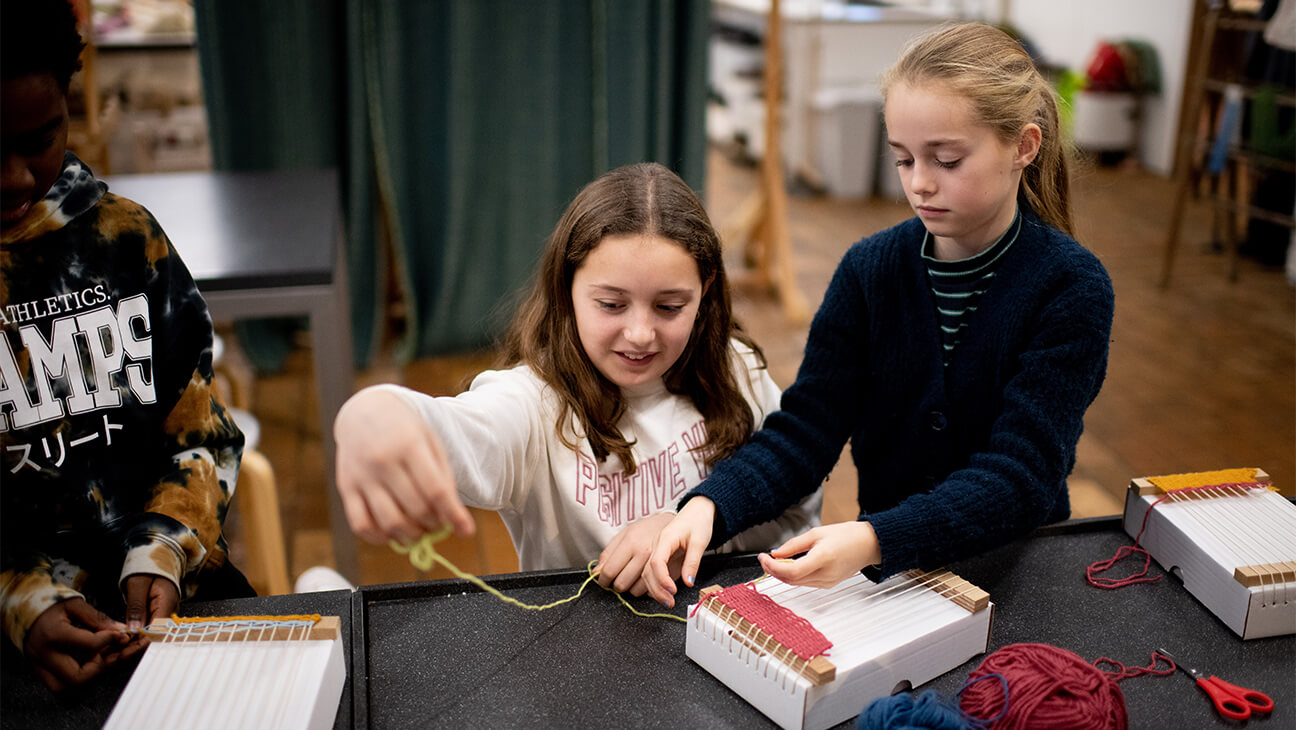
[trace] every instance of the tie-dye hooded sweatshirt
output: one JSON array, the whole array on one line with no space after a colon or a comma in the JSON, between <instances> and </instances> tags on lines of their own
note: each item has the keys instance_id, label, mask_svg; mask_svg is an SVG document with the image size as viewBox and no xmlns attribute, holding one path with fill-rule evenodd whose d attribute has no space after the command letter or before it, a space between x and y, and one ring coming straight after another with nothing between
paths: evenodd
<instances>
[{"instance_id":1,"label":"tie-dye hooded sweatshirt","mask_svg":"<svg viewBox=\"0 0 1296 730\"><path fill-rule=\"evenodd\" d=\"M111 194L80 160L68 153L62 173L45 198L0 237L0 544L0 612L4 630L20 651L34 619L57 602L80 595L100 606L120 605L122 581L131 574L164 576L176 584L182 599L193 595L205 570L221 567L228 557L221 528L235 483L244 440L212 386L212 325L206 306L191 276L155 219L142 206Z\"/></svg>"}]
</instances>

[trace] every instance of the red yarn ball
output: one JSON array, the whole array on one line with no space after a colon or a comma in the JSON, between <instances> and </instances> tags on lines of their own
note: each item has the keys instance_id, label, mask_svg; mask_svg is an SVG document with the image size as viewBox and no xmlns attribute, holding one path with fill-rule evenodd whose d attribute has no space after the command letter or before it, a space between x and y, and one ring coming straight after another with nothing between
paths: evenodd
<instances>
[{"instance_id":1,"label":"red yarn ball","mask_svg":"<svg viewBox=\"0 0 1296 730\"><path fill-rule=\"evenodd\" d=\"M1124 697L1115 680L1073 652L1047 644L1021 643L1005 646L989 655L969 676L969 682L991 674L999 674L1006 680L1007 697L1004 693L1004 683L991 680L980 681L965 687L960 700L961 709L970 716L986 721L998 716L997 720L986 725L993 730L1007 729L1089 730L1099 728L1127 730L1128 720Z\"/></svg>"}]
</instances>

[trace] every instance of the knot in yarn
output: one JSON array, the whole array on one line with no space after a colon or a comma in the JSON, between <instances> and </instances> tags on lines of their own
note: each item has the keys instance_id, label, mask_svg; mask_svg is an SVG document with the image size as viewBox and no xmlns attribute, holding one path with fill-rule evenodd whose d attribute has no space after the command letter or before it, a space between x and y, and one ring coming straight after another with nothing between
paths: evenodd
<instances>
[{"instance_id":1,"label":"knot in yarn","mask_svg":"<svg viewBox=\"0 0 1296 730\"><path fill-rule=\"evenodd\" d=\"M988 674L1002 674L1005 683L979 681L964 687L959 705L965 714L981 719L991 729L1011 728L1018 729L1081 730L1098 729L1125 730L1129 723L1123 695L1115 679L1073 652L1047 644L1020 643L1005 646L989 655L969 676L970 683Z\"/></svg>"}]
</instances>

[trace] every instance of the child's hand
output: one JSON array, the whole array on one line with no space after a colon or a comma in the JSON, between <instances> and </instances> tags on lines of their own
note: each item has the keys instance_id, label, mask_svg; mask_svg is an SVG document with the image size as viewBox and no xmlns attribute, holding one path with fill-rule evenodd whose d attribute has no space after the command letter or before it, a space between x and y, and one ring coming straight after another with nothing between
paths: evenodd
<instances>
[{"instance_id":1,"label":"child's hand","mask_svg":"<svg viewBox=\"0 0 1296 730\"><path fill-rule=\"evenodd\" d=\"M456 535L467 536L475 532L472 518L459 498L452 470L439 439L421 418L396 395L379 390L361 392L346 402L335 420L334 430L337 446L337 484L349 523L357 535L378 545L391 540L402 542L412 541L447 524L452 526Z\"/></svg>"},{"instance_id":2,"label":"child's hand","mask_svg":"<svg viewBox=\"0 0 1296 730\"><path fill-rule=\"evenodd\" d=\"M649 595L668 608L674 606L675 578L682 575L685 584L692 587L703 554L710 540L715 516L715 503L704 497L695 497L685 504L671 522L660 531L653 546L651 554L642 571L642 577ZM678 555L683 550L682 562L676 563ZM671 567L676 564L681 566L677 572Z\"/></svg>"},{"instance_id":3,"label":"child's hand","mask_svg":"<svg viewBox=\"0 0 1296 730\"><path fill-rule=\"evenodd\" d=\"M867 521L839 523L817 527L793 538L769 554L761 553L758 558L765 572L787 584L822 588L831 587L869 566L881 562L880 549L875 532ZM779 560L805 552L803 557L791 561Z\"/></svg>"},{"instance_id":4,"label":"child's hand","mask_svg":"<svg viewBox=\"0 0 1296 730\"><path fill-rule=\"evenodd\" d=\"M168 579L154 574L138 573L127 577L124 584L127 629L133 632L149 624L152 620L170 617L177 609L179 602L179 595L175 585Z\"/></svg>"},{"instance_id":5,"label":"child's hand","mask_svg":"<svg viewBox=\"0 0 1296 730\"><path fill-rule=\"evenodd\" d=\"M622 593L628 591L634 596L642 596L647 589L643 576L643 569L650 555L655 541L661 530L673 520L676 515L668 512L656 514L632 523L617 533L600 554L597 566L599 584ZM680 560L674 560L671 569L672 580L679 577Z\"/></svg>"},{"instance_id":6,"label":"child's hand","mask_svg":"<svg viewBox=\"0 0 1296 730\"><path fill-rule=\"evenodd\" d=\"M120 650L128 641L125 625L113 620L87 603L83 598L78 597L59 602L41 613L28 631L24 644L24 652L32 663L34 671L51 690L58 692L69 686L82 684L94 678L104 669L122 658Z\"/></svg>"}]
</instances>

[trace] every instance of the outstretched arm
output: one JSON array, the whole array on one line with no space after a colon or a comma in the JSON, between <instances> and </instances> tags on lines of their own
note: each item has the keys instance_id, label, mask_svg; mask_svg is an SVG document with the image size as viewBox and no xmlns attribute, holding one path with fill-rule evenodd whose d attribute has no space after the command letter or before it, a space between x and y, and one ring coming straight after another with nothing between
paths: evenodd
<instances>
[{"instance_id":1,"label":"outstretched arm","mask_svg":"<svg viewBox=\"0 0 1296 730\"><path fill-rule=\"evenodd\" d=\"M451 525L457 535L466 536L474 533L474 522L459 497L453 471L440 440L429 425L395 393L381 389L366 389L345 402L335 421L334 433L337 443L337 482L348 520L356 533L370 542L379 543L389 540L408 541L446 525Z\"/></svg>"},{"instance_id":2,"label":"outstretched arm","mask_svg":"<svg viewBox=\"0 0 1296 730\"><path fill-rule=\"evenodd\" d=\"M870 378L869 356L870 306L863 289L865 247L855 245L840 262L809 331L805 353L795 381L782 395L778 410L771 412L746 445L716 465L712 473L685 498L704 496L713 502L719 518L714 524L724 530L711 536L712 547L751 527L774 519L818 488L837 461L856 421L868 415L864 394Z\"/></svg>"}]
</instances>

